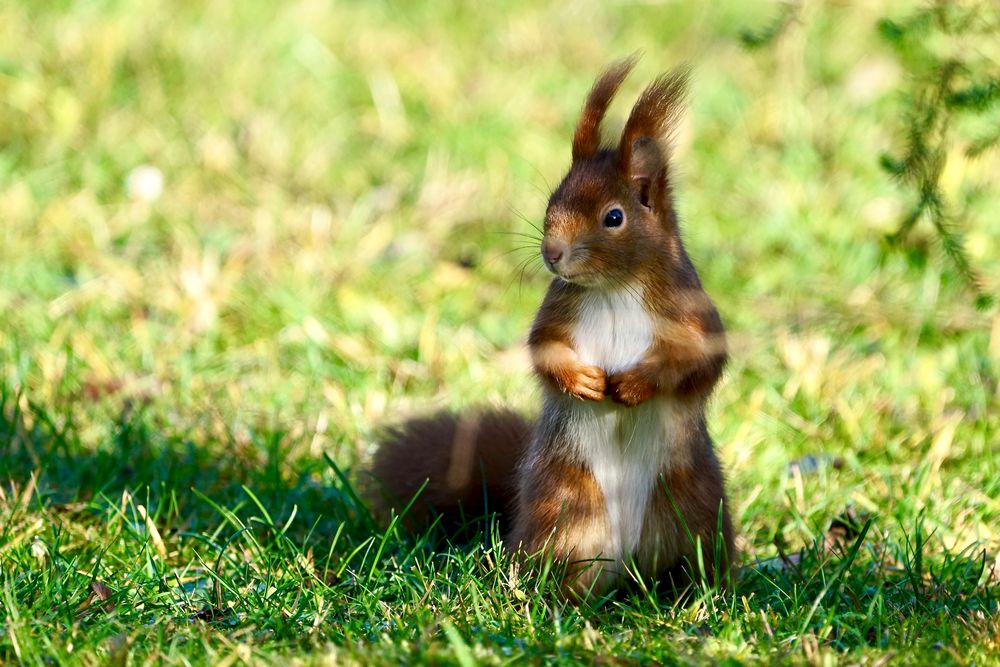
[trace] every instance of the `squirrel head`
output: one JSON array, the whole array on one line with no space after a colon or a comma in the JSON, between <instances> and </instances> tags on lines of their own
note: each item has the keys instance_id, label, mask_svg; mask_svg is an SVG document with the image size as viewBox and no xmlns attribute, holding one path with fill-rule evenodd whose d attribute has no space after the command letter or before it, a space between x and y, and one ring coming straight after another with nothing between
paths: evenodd
<instances>
[{"instance_id":1,"label":"squirrel head","mask_svg":"<svg viewBox=\"0 0 1000 667\"><path fill-rule=\"evenodd\" d=\"M625 286L643 271L679 252L680 242L669 179L668 140L682 108L687 79L687 70L678 70L661 76L648 86L635 103L616 147L603 147L600 140L601 122L614 95L637 61L633 56L610 67L597 79L588 96L573 138L571 167L550 198L545 216L542 258L549 270L567 282L589 287Z\"/></svg>"}]
</instances>

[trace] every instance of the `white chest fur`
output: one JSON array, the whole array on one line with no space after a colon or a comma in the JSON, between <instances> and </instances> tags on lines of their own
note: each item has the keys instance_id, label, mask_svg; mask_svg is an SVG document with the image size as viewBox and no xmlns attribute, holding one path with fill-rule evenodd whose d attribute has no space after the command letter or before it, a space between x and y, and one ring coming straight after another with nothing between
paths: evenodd
<instances>
[{"instance_id":1,"label":"white chest fur","mask_svg":"<svg viewBox=\"0 0 1000 667\"><path fill-rule=\"evenodd\" d=\"M577 323L573 333L575 349L582 361L601 367L609 374L624 370L634 365L642 356L652 341L653 323L641 299L641 287L607 292L594 291L584 299L577 316Z\"/></svg>"},{"instance_id":2,"label":"white chest fur","mask_svg":"<svg viewBox=\"0 0 1000 667\"><path fill-rule=\"evenodd\" d=\"M672 424L670 400L658 397L634 408L626 408L607 400L567 403L572 442L576 444L578 456L587 464L603 492L609 530L602 552L605 557L624 559L634 553L641 535L646 511L655 479L666 460L667 444ZM601 367L610 375L634 366L643 356L653 339L653 323L637 292L629 289L615 292L596 293L586 299L581 306L573 333L574 346L581 361Z\"/></svg>"}]
</instances>

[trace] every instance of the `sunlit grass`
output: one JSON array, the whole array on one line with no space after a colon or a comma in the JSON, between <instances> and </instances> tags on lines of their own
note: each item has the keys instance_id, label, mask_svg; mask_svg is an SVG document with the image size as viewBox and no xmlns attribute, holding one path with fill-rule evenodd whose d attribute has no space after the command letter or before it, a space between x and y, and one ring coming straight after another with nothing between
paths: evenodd
<instances>
[{"instance_id":1,"label":"sunlit grass","mask_svg":"<svg viewBox=\"0 0 1000 667\"><path fill-rule=\"evenodd\" d=\"M895 139L886 125L902 75L875 35L875 21L905 5L806 3L797 19L768 50L742 51L739 31L768 25L779 3L530 4L128 3L96 1L5 3L0 14L0 661L280 661L346 662L561 660L690 661L988 662L1000 647L997 620L1000 484L997 455L1000 316L978 310L946 263L886 251L881 242L906 206L876 160ZM637 590L583 611L560 603L545 579L517 576L497 548L432 548L436 535L414 538L373 527L350 487L380 425L436 407L491 403L538 411L522 342L547 280L516 233L530 233L569 159L569 138L584 92L603 65L640 47L646 53L626 91L684 60L695 66L691 106L675 148L679 202L688 247L730 330L734 358L712 405L711 428L725 463L747 569L736 593L698 595L685 606ZM969 162L956 153L949 195L969 200L969 252L994 293L1000 269L996 154ZM828 525L847 511L870 524L862 542L852 533L831 551L822 547ZM141 174L162 176L162 194L134 180Z\"/></svg>"}]
</instances>

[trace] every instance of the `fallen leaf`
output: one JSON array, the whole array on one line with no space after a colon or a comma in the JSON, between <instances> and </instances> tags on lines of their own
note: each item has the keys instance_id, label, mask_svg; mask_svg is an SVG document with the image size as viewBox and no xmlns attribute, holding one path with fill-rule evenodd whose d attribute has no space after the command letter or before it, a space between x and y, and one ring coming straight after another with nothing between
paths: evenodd
<instances>
[{"instance_id":1,"label":"fallen leaf","mask_svg":"<svg viewBox=\"0 0 1000 667\"><path fill-rule=\"evenodd\" d=\"M91 588L94 595L104 604L102 605L105 611L109 612L114 609L114 603L109 601L113 593L103 582L95 579L91 584Z\"/></svg>"},{"instance_id":2,"label":"fallen leaf","mask_svg":"<svg viewBox=\"0 0 1000 667\"><path fill-rule=\"evenodd\" d=\"M833 519L824 535L823 546L823 552L843 554L851 541L859 535L861 526L863 526L867 518L856 514L852 508L849 508Z\"/></svg>"},{"instance_id":3,"label":"fallen leaf","mask_svg":"<svg viewBox=\"0 0 1000 667\"><path fill-rule=\"evenodd\" d=\"M77 610L78 616L82 615L91 609L95 605L95 601L99 603L98 607L108 613L112 612L115 607L114 603L109 600L114 593L104 583L96 579L91 582L90 588L90 592L86 599L80 604Z\"/></svg>"}]
</instances>

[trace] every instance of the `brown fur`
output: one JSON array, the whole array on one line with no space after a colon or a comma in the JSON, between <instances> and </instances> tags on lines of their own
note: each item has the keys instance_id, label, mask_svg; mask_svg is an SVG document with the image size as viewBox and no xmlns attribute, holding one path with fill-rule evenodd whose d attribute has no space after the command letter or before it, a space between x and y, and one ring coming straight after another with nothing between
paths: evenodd
<instances>
[{"instance_id":1,"label":"brown fur","mask_svg":"<svg viewBox=\"0 0 1000 667\"><path fill-rule=\"evenodd\" d=\"M728 507L726 503L721 469L712 449L710 440L703 423L692 431L691 458L684 463L661 471L645 521L642 540L635 558L640 571L649 573L677 588L682 588L692 581L700 580L702 571L712 585L726 586L731 583L732 563L735 556L734 535ZM701 563L696 556L701 553Z\"/></svg>"},{"instance_id":2,"label":"brown fur","mask_svg":"<svg viewBox=\"0 0 1000 667\"><path fill-rule=\"evenodd\" d=\"M588 96L574 135L572 145L573 161L592 157L597 151L600 145L600 126L609 105L622 83L634 67L637 58L633 56L616 64L604 72L594 84Z\"/></svg>"},{"instance_id":3,"label":"brown fur","mask_svg":"<svg viewBox=\"0 0 1000 667\"><path fill-rule=\"evenodd\" d=\"M653 203L665 201L670 195L667 169L668 159L662 145L668 139L681 112L688 80L688 70L680 69L660 77L646 88L634 106L620 139L618 151L618 168L646 190L643 198ZM670 222L676 224L672 216Z\"/></svg>"},{"instance_id":4,"label":"brown fur","mask_svg":"<svg viewBox=\"0 0 1000 667\"><path fill-rule=\"evenodd\" d=\"M544 552L565 566L564 590L584 597L596 584L603 571L596 559L600 558L599 539L607 527L601 490L588 470L579 464L557 455L526 462L519 471L519 487L514 525L504 541L510 550L531 554Z\"/></svg>"},{"instance_id":5,"label":"brown fur","mask_svg":"<svg viewBox=\"0 0 1000 667\"><path fill-rule=\"evenodd\" d=\"M566 591L580 596L622 582L625 565L634 564L641 576L682 584L704 573L714 584L727 582L735 553L733 531L720 468L705 423L705 403L723 371L727 355L723 324L683 247L673 204L667 141L679 114L687 78L685 70L656 79L636 101L616 149L600 148L600 124L612 98L634 65L632 58L610 67L593 85L574 135L572 167L551 196L545 218L545 247L565 249L562 254L542 252L555 275L534 322L528 340L534 368L546 391L541 420L532 427L511 413L477 413L475 428L462 428L463 420L450 415L409 422L378 448L373 471L399 506L429 479L420 503L410 514L416 520L429 518L429 506L446 514L483 512L483 484L491 510L505 507L513 498L513 525L505 540L508 548L526 553L542 552L567 565ZM602 489L572 440L568 396L578 401L615 401L624 411L659 397L667 399L673 426L671 440L662 442L667 461L655 482L634 552L622 555L628 562L595 563L611 529ZM653 324L653 340L637 365L614 373L582 361L574 348L573 334L582 303L593 290L632 292ZM625 221L619 226L604 226L604 217L613 208L621 209Z\"/></svg>"},{"instance_id":6,"label":"brown fur","mask_svg":"<svg viewBox=\"0 0 1000 667\"><path fill-rule=\"evenodd\" d=\"M571 345L567 343L570 333L567 325L574 320L576 313L576 301L567 289L549 289L529 336L529 344L533 366L539 378L555 389L581 399L601 400L606 393L606 379L604 369L581 363Z\"/></svg>"},{"instance_id":7,"label":"brown fur","mask_svg":"<svg viewBox=\"0 0 1000 667\"><path fill-rule=\"evenodd\" d=\"M405 517L407 525L414 530L426 527L436 514L441 514L448 525L455 527L467 520L481 517L487 512L504 512L508 510L516 488L514 470L529 440L531 425L517 414L506 410L484 410L462 415L443 413L411 420L389 431L373 462L366 491L377 517L386 521L392 510L401 511L423 487Z\"/></svg>"}]
</instances>

